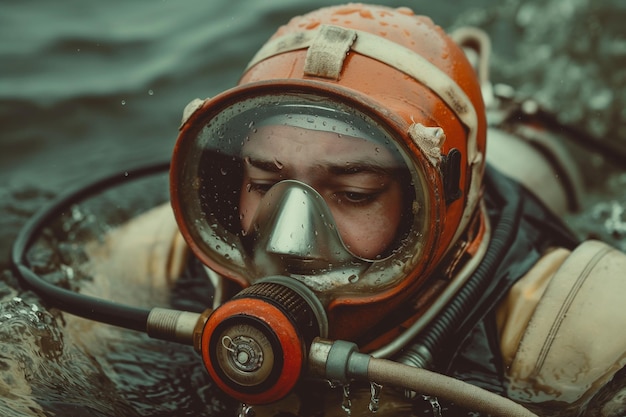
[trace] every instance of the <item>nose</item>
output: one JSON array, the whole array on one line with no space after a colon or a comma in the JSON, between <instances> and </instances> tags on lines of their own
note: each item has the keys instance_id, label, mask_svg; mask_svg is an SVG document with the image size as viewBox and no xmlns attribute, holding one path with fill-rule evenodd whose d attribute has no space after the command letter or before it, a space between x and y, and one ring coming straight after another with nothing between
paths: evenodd
<instances>
[{"instance_id":1,"label":"nose","mask_svg":"<svg viewBox=\"0 0 626 417\"><path fill-rule=\"evenodd\" d=\"M307 184L293 180L286 180L275 185L264 196L253 220L253 231L255 263L269 268L272 273L284 272L277 264L293 273L300 273L299 269L308 270L331 267L347 263L354 259L353 255L346 249L329 208L320 194Z\"/></svg>"}]
</instances>

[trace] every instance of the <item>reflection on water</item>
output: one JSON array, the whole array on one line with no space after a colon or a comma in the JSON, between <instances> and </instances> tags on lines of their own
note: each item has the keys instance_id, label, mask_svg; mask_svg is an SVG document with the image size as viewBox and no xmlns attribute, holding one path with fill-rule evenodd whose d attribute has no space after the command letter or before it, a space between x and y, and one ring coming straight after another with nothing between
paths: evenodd
<instances>
[{"instance_id":1,"label":"reflection on water","mask_svg":"<svg viewBox=\"0 0 626 417\"><path fill-rule=\"evenodd\" d=\"M44 415L110 416L177 415L223 415L227 403L220 402L220 394L213 389L197 356L191 349L169 343L156 341L129 331L120 331L83 322L77 323L78 319L66 317L65 321L39 309L38 305L13 296L3 298L0 313L2 330L0 395L4 398L0 403L0 413L4 416L19 416Z\"/></svg>"},{"instance_id":2,"label":"reflection on water","mask_svg":"<svg viewBox=\"0 0 626 417\"><path fill-rule=\"evenodd\" d=\"M7 294L2 300L1 318L2 326L1 389L4 399L0 404L1 415L11 416L50 415L55 411L60 415L137 415L133 408L118 395L110 395L118 390L114 383L103 375L97 359L79 347L65 330L60 317L44 311L37 303Z\"/></svg>"},{"instance_id":3,"label":"reflection on water","mask_svg":"<svg viewBox=\"0 0 626 417\"><path fill-rule=\"evenodd\" d=\"M36 296L23 288L9 268L7 255L18 230L31 214L65 188L103 173L121 172L139 162L168 159L184 105L193 98L210 96L233 85L249 57L276 27L293 15L334 1L210 2L194 0L182 5L174 1L104 2L88 6L77 0L57 4L38 2L5 4L0 19L0 37L13 40L0 45L0 167L0 292L0 416L209 416L232 415L237 406L216 391L192 348L150 339L141 334L94 323L49 308ZM626 73L626 34L622 27L626 12L620 0L580 0L564 2L559 0L506 1L482 0L459 6L458 2L415 2L415 9L431 15L447 28L472 23L490 32L494 46L493 78L516 86L521 93L534 96L566 124L580 126L602 140L626 145L626 89L622 88ZM102 236L107 230L150 205L168 198L165 178L122 195L113 193L66 212L62 221L50 229L31 255L33 263L50 281L69 288L128 297L121 302L138 303L140 289L123 291L133 283L91 281L84 271L85 256L80 243ZM626 251L626 177L597 154L584 157L589 193L582 212L566 220L584 237L599 237ZM407 2L385 2L398 6Z\"/></svg>"},{"instance_id":4,"label":"reflection on water","mask_svg":"<svg viewBox=\"0 0 626 417\"><path fill-rule=\"evenodd\" d=\"M31 293L19 293L4 286L0 307L0 323L2 382L0 390L0 415L23 416L42 415L114 416L203 415L211 416L232 415L233 404L214 388L198 356L191 347L150 339L144 334L101 324L47 308ZM112 228L149 207L165 200L167 196L166 176L158 175L144 180L130 182L70 208L59 220L46 229L29 254L29 261L34 270L58 286L75 289L126 304L139 305L151 302L137 294L154 293L155 288L145 288L141 282L116 282L113 276L109 282L96 282L87 273L93 260L86 257L85 248ZM182 297L193 298L179 290Z\"/></svg>"}]
</instances>

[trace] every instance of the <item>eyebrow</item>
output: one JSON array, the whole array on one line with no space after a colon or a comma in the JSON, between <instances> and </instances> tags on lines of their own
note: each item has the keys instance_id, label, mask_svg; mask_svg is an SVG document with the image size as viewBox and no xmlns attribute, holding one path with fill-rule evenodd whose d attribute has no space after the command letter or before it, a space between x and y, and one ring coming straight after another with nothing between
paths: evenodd
<instances>
[{"instance_id":1,"label":"eyebrow","mask_svg":"<svg viewBox=\"0 0 626 417\"><path fill-rule=\"evenodd\" d=\"M269 172L277 172L275 173L281 172L282 168L280 161L275 160L271 160L259 159L248 156L243 159L247 162L252 166L261 170Z\"/></svg>"},{"instance_id":2,"label":"eyebrow","mask_svg":"<svg viewBox=\"0 0 626 417\"><path fill-rule=\"evenodd\" d=\"M320 168L325 170L334 175L352 175L362 173L368 173L386 175L391 175L398 169L395 167L389 167L378 164L374 162L362 161L356 161L343 164L319 164ZM275 173L282 172L282 167L280 161L274 160L259 159L251 157L245 157L249 164L256 168L269 172L273 172Z\"/></svg>"},{"instance_id":3,"label":"eyebrow","mask_svg":"<svg viewBox=\"0 0 626 417\"><path fill-rule=\"evenodd\" d=\"M340 165L331 164L325 167L331 174L338 175L349 175L363 173L368 173L390 175L394 170L394 168L388 167L375 163L363 161L358 161Z\"/></svg>"}]
</instances>

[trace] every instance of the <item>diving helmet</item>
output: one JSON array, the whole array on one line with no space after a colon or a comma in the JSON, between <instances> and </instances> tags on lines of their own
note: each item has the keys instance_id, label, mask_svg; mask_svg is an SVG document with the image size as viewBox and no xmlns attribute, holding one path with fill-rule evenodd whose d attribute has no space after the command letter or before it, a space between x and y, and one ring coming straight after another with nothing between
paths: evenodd
<instances>
[{"instance_id":1,"label":"diving helmet","mask_svg":"<svg viewBox=\"0 0 626 417\"><path fill-rule=\"evenodd\" d=\"M427 17L415 15L410 9L358 4L326 7L295 18L278 30L251 60L237 86L210 99L193 101L186 110L171 163L171 193L173 209L181 232L193 252L207 267L243 289L270 276L288 277L305 285L320 299L328 317L328 336L368 344L373 330L400 305L422 303L418 308L426 308L438 294L428 284L457 249L462 238L481 215L479 204L484 162L486 123L479 81L463 50Z\"/></svg>"}]
</instances>

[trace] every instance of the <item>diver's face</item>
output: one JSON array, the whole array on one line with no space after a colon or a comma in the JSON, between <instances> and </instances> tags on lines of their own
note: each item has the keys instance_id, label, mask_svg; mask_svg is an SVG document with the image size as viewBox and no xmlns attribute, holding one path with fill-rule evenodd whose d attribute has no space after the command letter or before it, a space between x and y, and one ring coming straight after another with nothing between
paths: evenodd
<instances>
[{"instance_id":1,"label":"diver's face","mask_svg":"<svg viewBox=\"0 0 626 417\"><path fill-rule=\"evenodd\" d=\"M372 259L380 255L395 238L402 214L402 188L394 173L395 161L390 152L381 146L363 139L330 132L316 131L283 125L263 127L250 136L243 148L244 172L240 204L242 229L249 233L253 218L263 196L277 182L288 179L301 181L311 186L324 198L332 213L343 241L351 252L357 256Z\"/></svg>"}]
</instances>

